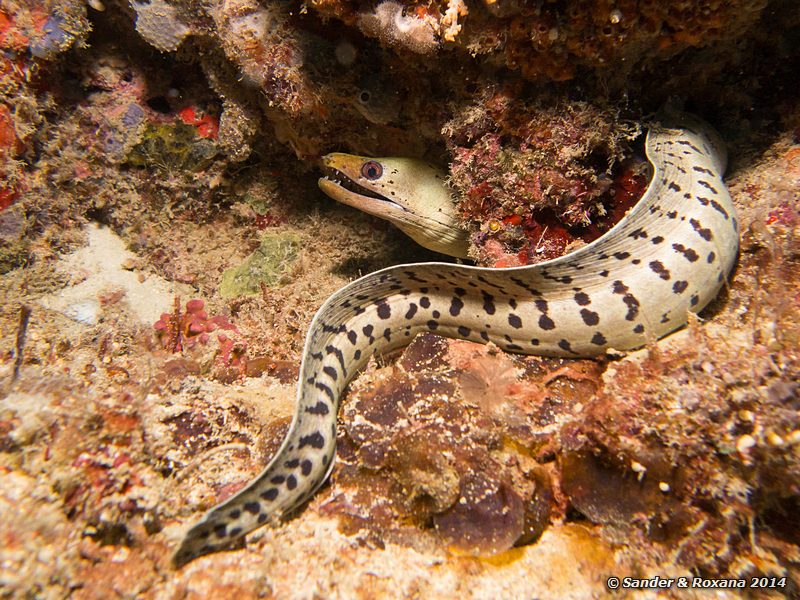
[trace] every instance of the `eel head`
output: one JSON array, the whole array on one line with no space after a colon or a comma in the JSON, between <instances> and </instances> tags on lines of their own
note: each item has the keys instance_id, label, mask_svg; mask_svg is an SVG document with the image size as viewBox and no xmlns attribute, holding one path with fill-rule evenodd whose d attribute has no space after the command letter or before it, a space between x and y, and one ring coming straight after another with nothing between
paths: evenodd
<instances>
[{"instance_id":1,"label":"eel head","mask_svg":"<svg viewBox=\"0 0 800 600\"><path fill-rule=\"evenodd\" d=\"M319 179L319 187L329 196L335 200L391 222L422 246L434 251L462 258L467 256L468 244L468 234L458 223L453 198L442 173L425 162L408 158L370 158L334 152L323 157L322 165L326 175Z\"/></svg>"}]
</instances>

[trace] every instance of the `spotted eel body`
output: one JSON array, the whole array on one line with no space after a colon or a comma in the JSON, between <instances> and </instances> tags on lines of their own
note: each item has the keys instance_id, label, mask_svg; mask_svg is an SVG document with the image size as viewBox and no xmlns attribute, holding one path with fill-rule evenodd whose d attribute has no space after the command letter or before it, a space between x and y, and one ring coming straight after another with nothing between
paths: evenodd
<instances>
[{"instance_id":1,"label":"spotted eel body","mask_svg":"<svg viewBox=\"0 0 800 600\"><path fill-rule=\"evenodd\" d=\"M416 334L432 331L445 336L495 344L509 352L568 357L593 357L610 349L625 350L644 346L686 324L688 312L698 312L716 296L734 265L738 250L738 225L729 194L722 180L726 157L714 133L698 121L682 118L677 126L653 125L647 134L646 154L653 167L653 178L639 203L612 229L596 241L568 255L531 266L507 269L489 269L445 263L424 263L395 266L365 276L336 291L316 313L306 338L294 417L283 445L262 473L244 490L210 510L186 535L173 559L176 566L221 548L264 523L292 511L308 499L329 476L335 452L337 409L346 385L373 354L406 345Z\"/></svg>"}]
</instances>

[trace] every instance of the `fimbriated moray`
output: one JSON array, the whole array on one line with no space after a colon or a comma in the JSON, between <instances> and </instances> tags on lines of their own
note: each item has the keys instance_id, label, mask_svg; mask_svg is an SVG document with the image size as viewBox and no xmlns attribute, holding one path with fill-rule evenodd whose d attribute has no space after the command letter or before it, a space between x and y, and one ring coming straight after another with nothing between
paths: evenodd
<instances>
[{"instance_id":1,"label":"fimbriated moray","mask_svg":"<svg viewBox=\"0 0 800 600\"><path fill-rule=\"evenodd\" d=\"M372 355L406 345L418 333L432 331L445 336L495 344L510 352L566 357L594 357L610 349L629 350L648 344L686 324L688 313L701 311L717 294L735 264L738 248L738 225L730 196L722 179L727 157L717 135L701 122L683 116L674 124L652 125L646 138L646 154L653 168L652 180L639 203L613 228L597 240L568 255L531 266L506 269L489 269L445 263L407 264L384 269L351 282L332 295L315 314L306 338L294 417L284 443L262 473L242 491L210 510L186 535L173 558L176 566L224 547L259 526L291 511L307 500L330 475L335 452L337 410L345 386ZM332 177L320 179L320 188L335 199L391 221L423 246L454 256L466 255L467 235L457 225L453 203L442 174L414 159L376 159L334 154L323 159Z\"/></svg>"}]
</instances>

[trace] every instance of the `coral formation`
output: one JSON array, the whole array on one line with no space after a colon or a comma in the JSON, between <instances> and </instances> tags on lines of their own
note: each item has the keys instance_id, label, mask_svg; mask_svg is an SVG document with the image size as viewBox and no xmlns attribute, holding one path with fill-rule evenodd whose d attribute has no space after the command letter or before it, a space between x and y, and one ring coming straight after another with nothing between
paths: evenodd
<instances>
[{"instance_id":1,"label":"coral formation","mask_svg":"<svg viewBox=\"0 0 800 600\"><path fill-rule=\"evenodd\" d=\"M191 32L190 28L179 16L178 10L164 0L148 0L141 2L133 0L131 4L136 13L136 29L139 34L157 49L165 52L177 50L183 41Z\"/></svg>"}]
</instances>

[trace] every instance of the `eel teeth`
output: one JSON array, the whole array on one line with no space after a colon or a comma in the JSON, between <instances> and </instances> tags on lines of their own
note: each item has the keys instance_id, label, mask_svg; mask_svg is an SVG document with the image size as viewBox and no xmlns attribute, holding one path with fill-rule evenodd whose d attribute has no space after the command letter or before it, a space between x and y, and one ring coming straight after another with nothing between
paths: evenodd
<instances>
[{"instance_id":1,"label":"eel teeth","mask_svg":"<svg viewBox=\"0 0 800 600\"><path fill-rule=\"evenodd\" d=\"M394 207L401 210L406 211L407 209L400 204L380 194L360 185L342 172L332 167L326 167L323 178L334 183L340 187L348 191L359 195L360 196L390 204Z\"/></svg>"}]
</instances>

